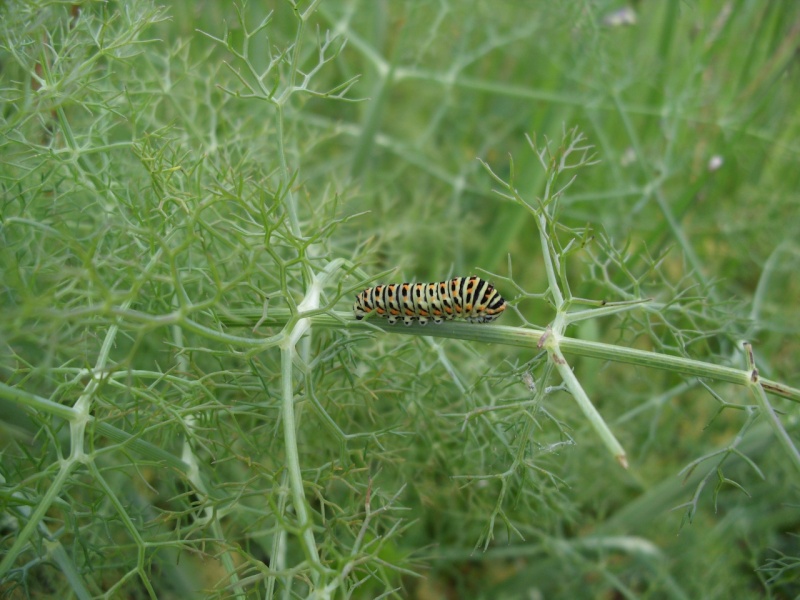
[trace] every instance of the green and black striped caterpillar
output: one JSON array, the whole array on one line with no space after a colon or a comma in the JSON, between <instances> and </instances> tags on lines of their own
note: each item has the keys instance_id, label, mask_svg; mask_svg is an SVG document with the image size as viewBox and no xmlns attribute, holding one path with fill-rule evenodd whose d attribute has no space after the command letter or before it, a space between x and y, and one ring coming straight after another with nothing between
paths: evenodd
<instances>
[{"instance_id":1,"label":"green and black striped caterpillar","mask_svg":"<svg viewBox=\"0 0 800 600\"><path fill-rule=\"evenodd\" d=\"M390 324L394 324L401 318L408 327L414 320L424 325L430 320L440 324L443 320L459 318L478 323L490 322L498 317L506 308L506 302L492 284L477 277L458 277L445 282L429 283L410 283L379 285L364 290L357 295L353 309L356 319L360 320L373 311L379 315L388 318Z\"/></svg>"}]
</instances>

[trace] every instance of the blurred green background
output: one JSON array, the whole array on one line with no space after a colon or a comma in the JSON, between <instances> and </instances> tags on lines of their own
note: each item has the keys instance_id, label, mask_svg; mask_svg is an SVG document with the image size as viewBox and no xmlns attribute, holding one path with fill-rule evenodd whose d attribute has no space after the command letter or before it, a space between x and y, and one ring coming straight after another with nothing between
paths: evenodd
<instances>
[{"instance_id":1,"label":"blurred green background","mask_svg":"<svg viewBox=\"0 0 800 600\"><path fill-rule=\"evenodd\" d=\"M531 203L544 194L546 174L525 136L557 149L567 129L579 128L599 163L575 169L556 216L566 239L586 226L594 240L565 261L574 297L613 301L635 292L659 302L661 313L590 321L568 333L578 338L640 347L743 368L740 341L753 342L761 375L798 387L800 215L800 5L795 2L540 2L324 0L318 3L138 2L70 3L8 2L3 5L0 274L2 278L0 381L65 405L75 405L111 325L121 327L108 356L111 376L93 395L92 415L179 460L187 439L198 459L208 497L180 467L89 428L95 472L77 464L64 481L55 477L70 447L70 429L52 415L24 413L10 396L3 399L3 550L8 550L27 517L57 480L59 496L1 585L8 597L276 597L306 597L318 572L300 546L286 489L278 353L258 353L169 317L191 300L194 320L215 331L232 309L293 309L307 292L308 275L339 257L353 267L323 297L348 312L359 280L393 268L390 281L438 281L453 276L490 273L513 306L502 325L545 327L553 308L537 296L547 287L536 226L528 213L492 192L498 187L477 159L509 178ZM351 331L342 326L317 329L303 343L291 385L301 411L296 432L314 532L335 598L796 598L800 593L798 478L741 388L593 360L575 359L574 371L630 455L627 473L608 456L567 395L554 392L534 407L524 374L542 377L544 365L532 349ZM793 440L798 434L796 404L774 401ZM233 333L260 340L281 330L250 324ZM321 409L351 438L341 437L321 416Z\"/></svg>"}]
</instances>

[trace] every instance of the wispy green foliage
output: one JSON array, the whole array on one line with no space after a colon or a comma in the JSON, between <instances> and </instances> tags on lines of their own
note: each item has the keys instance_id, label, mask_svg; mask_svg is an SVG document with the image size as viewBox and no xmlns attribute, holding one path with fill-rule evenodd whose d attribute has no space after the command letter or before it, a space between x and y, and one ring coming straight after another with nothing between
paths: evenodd
<instances>
[{"instance_id":1,"label":"wispy green foliage","mask_svg":"<svg viewBox=\"0 0 800 600\"><path fill-rule=\"evenodd\" d=\"M789 3L645 3L626 13L604 3L372 2L361 0L274 4L171 3L167 9L138 0L124 3L7 2L0 10L0 402L2 421L0 590L11 597L470 597L792 597L798 594L798 338L796 318L798 238L798 77L793 66L800 9ZM492 280L511 305L497 325L449 324L405 327L351 317L354 294L377 281L434 281L472 273Z\"/></svg>"}]
</instances>

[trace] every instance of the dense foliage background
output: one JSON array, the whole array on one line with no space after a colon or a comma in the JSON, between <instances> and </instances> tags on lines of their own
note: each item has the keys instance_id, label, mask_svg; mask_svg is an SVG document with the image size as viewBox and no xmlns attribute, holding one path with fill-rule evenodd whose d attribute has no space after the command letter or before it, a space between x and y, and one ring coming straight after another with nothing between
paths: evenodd
<instances>
[{"instance_id":1,"label":"dense foliage background","mask_svg":"<svg viewBox=\"0 0 800 600\"><path fill-rule=\"evenodd\" d=\"M800 592L796 398L755 399L751 388L719 380L712 366L749 369L742 341L752 342L760 376L800 387L797 266L800 255L800 71L800 6L792 2L540 2L327 0L309 3L133 2L5 2L0 10L0 365L2 548L0 587L8 597L155 597L670 598L795 598ZM434 281L473 273L492 280L511 304L500 324L402 328L353 322L352 295L376 281ZM597 318L573 320L564 332L579 342L568 366L602 417L587 419L555 368L544 330L570 311L598 309ZM632 365L606 348L617 346L684 358L699 370ZM626 450L626 471L597 433L605 426ZM560 304L548 264L554 264L567 304ZM588 342L610 343L590 356Z\"/></svg>"}]
</instances>

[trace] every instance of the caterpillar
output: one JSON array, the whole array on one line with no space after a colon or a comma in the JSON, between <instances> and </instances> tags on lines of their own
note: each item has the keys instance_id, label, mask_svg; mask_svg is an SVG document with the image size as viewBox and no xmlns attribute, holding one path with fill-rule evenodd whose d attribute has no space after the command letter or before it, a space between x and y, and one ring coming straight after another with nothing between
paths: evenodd
<instances>
[{"instance_id":1,"label":"caterpillar","mask_svg":"<svg viewBox=\"0 0 800 600\"><path fill-rule=\"evenodd\" d=\"M353 311L357 320L374 311L379 315L388 319L390 324L394 324L401 318L407 327L415 320L424 325L430 320L437 324L450 319L463 318L470 322L483 323L496 319L506 309L506 302L492 284L472 275L471 277L458 277L445 282L429 283L410 283L379 285L365 289L356 296Z\"/></svg>"}]
</instances>

